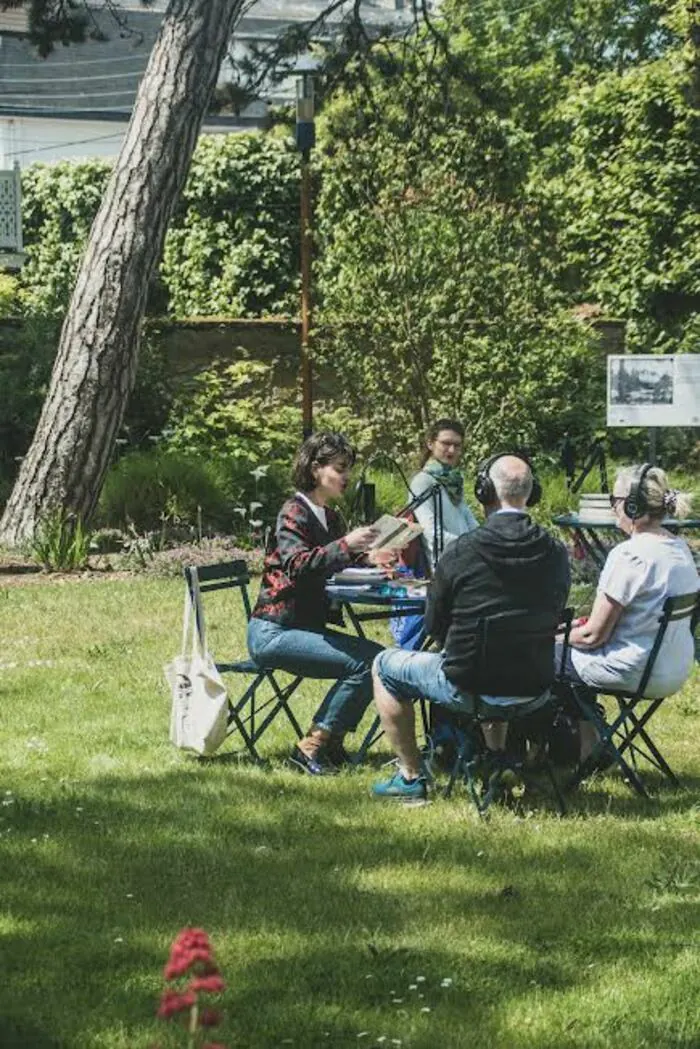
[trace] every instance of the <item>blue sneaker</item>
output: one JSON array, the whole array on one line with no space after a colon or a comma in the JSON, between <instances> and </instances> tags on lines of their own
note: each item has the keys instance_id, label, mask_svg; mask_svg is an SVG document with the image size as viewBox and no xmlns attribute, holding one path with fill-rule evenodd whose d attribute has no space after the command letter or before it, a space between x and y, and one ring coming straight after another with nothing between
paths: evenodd
<instances>
[{"instance_id":1,"label":"blue sneaker","mask_svg":"<svg viewBox=\"0 0 700 1049\"><path fill-rule=\"evenodd\" d=\"M424 775L412 780L405 779L401 772L397 771L390 779L374 784L372 788L372 793L375 797L400 799L408 801L427 801L427 782Z\"/></svg>"}]
</instances>

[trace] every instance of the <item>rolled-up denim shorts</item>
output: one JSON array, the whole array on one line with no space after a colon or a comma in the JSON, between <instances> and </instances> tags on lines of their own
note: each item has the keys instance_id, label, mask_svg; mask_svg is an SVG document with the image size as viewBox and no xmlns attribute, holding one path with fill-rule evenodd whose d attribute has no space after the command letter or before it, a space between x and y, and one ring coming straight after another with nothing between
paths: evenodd
<instances>
[{"instance_id":1,"label":"rolled-up denim shorts","mask_svg":"<svg viewBox=\"0 0 700 1049\"><path fill-rule=\"evenodd\" d=\"M477 701L474 694L462 692L446 677L443 667L444 653L406 651L402 649L390 648L379 653L374 662L374 669L386 689L399 700L412 701L421 698L428 700L454 713L472 715L477 711ZM478 713L480 717L508 720L514 716L533 712L549 700L548 692L536 697L478 697Z\"/></svg>"}]
</instances>

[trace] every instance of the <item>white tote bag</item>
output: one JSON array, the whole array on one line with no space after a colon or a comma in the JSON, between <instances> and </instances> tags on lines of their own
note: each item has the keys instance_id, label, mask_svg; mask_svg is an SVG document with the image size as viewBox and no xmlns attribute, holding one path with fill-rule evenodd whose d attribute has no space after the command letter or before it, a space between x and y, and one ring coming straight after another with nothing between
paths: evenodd
<instances>
[{"instance_id":1,"label":"white tote bag","mask_svg":"<svg viewBox=\"0 0 700 1049\"><path fill-rule=\"evenodd\" d=\"M226 688L220 674L206 648L206 639L198 580L194 569L193 574L194 608L189 588L186 584L181 654L164 667L165 676L171 690L172 700L170 727L170 740L176 747L192 751L202 756L212 755L222 744L226 736L228 717L228 704Z\"/></svg>"}]
</instances>

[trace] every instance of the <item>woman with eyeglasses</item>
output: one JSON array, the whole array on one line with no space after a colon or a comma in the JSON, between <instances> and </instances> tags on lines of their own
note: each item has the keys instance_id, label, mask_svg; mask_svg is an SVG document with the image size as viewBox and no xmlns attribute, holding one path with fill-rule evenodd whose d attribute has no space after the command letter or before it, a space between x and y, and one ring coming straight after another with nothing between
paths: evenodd
<instances>
[{"instance_id":1,"label":"woman with eyeglasses","mask_svg":"<svg viewBox=\"0 0 700 1049\"><path fill-rule=\"evenodd\" d=\"M618 527L629 537L610 551L601 574L591 614L586 621L572 628L565 677L574 684L583 684L598 692L608 688L633 691L638 687L656 636L664 603L667 598L697 592L700 587L700 579L688 543L663 527L663 519L669 516L687 516L691 503L687 496L670 488L664 470L645 464L640 467L624 468L618 472L610 500ZM694 659L694 642L686 621L670 622L645 692L648 698L666 697L677 691L690 674ZM581 722L581 761L586 758L597 741L595 729L589 722Z\"/></svg>"},{"instance_id":2,"label":"woman with eyeglasses","mask_svg":"<svg viewBox=\"0 0 700 1049\"><path fill-rule=\"evenodd\" d=\"M338 619L326 595L325 586L330 575L359 560L378 565L383 555L369 550L376 533L371 527L359 527L346 534L341 515L330 505L344 494L356 454L343 434L320 432L306 439L298 452L292 473L296 491L282 506L266 552L260 591L248 628L248 646L252 659L261 668L286 671L307 678L335 680L313 717L309 731L295 747L290 758L295 767L311 775L326 775L349 760L343 745L345 734L356 729L372 697L371 663L382 646L370 640L327 628L327 622Z\"/></svg>"},{"instance_id":3,"label":"woman with eyeglasses","mask_svg":"<svg viewBox=\"0 0 700 1049\"><path fill-rule=\"evenodd\" d=\"M436 491L442 518L441 550L435 551L435 504L432 497L415 510L416 521L422 526L433 564L438 553L442 553L447 545L460 536L478 527L478 522L464 498L464 478L459 466L463 454L465 430L462 424L457 420L445 418L436 421L430 428L426 436L421 466L410 482L411 493L415 497L421 495L437 484L441 487Z\"/></svg>"}]
</instances>

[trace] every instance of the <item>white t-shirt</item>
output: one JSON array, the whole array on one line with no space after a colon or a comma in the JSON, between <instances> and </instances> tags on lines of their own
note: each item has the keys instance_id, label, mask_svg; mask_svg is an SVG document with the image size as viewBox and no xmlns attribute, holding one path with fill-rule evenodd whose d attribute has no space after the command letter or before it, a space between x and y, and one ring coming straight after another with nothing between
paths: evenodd
<instances>
[{"instance_id":1,"label":"white t-shirt","mask_svg":"<svg viewBox=\"0 0 700 1049\"><path fill-rule=\"evenodd\" d=\"M657 632L664 602L669 597L695 593L700 589L700 579L689 548L683 540L673 536L638 533L613 548L607 557L598 585L598 593L604 593L624 607L609 642L592 651L571 649L572 664L582 679L595 688L611 687L633 691L638 686ZM694 644L688 618L669 623L645 693L648 698L661 698L677 691L689 675L694 661Z\"/></svg>"},{"instance_id":2,"label":"white t-shirt","mask_svg":"<svg viewBox=\"0 0 700 1049\"><path fill-rule=\"evenodd\" d=\"M298 491L295 494L298 498L302 499L310 508L326 531L328 530L326 508L316 504L303 492Z\"/></svg>"}]
</instances>

